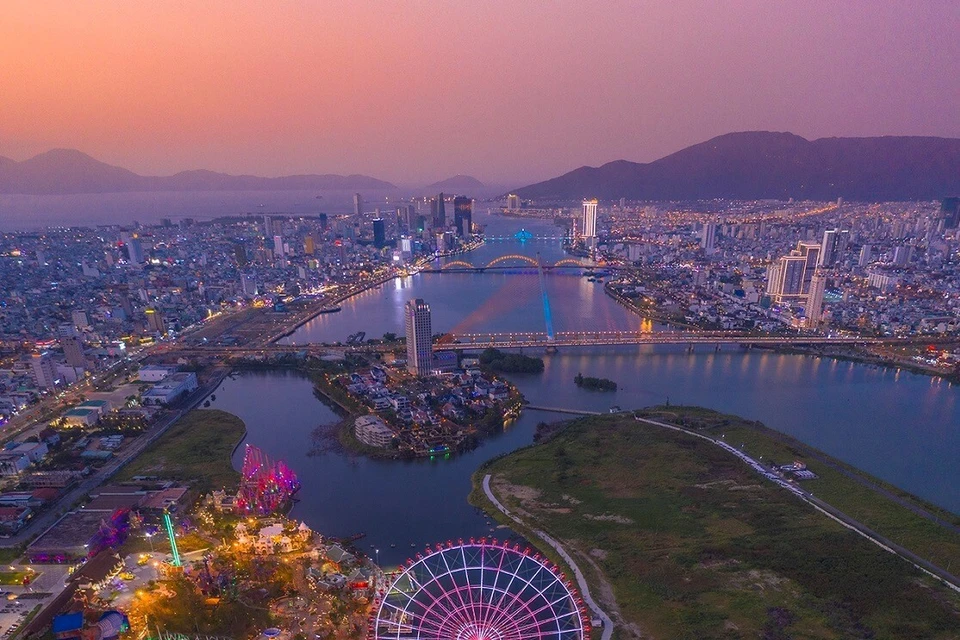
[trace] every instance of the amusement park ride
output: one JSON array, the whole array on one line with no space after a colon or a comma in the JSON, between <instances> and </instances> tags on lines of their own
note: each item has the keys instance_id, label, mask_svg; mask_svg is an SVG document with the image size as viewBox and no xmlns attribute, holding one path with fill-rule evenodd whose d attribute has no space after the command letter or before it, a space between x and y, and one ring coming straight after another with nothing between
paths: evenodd
<instances>
[{"instance_id":1,"label":"amusement park ride","mask_svg":"<svg viewBox=\"0 0 960 640\"><path fill-rule=\"evenodd\" d=\"M572 584L552 562L527 548L483 538L478 541L440 544L408 561L385 591L381 591L369 624L369 640L583 640L591 634L585 605Z\"/></svg>"},{"instance_id":2,"label":"amusement park ride","mask_svg":"<svg viewBox=\"0 0 960 640\"><path fill-rule=\"evenodd\" d=\"M284 461L272 461L260 448L247 444L245 451L244 460L241 472L241 484L237 501L237 508L240 513L248 515L268 515L278 512L299 490L301 486L298 477Z\"/></svg>"}]
</instances>

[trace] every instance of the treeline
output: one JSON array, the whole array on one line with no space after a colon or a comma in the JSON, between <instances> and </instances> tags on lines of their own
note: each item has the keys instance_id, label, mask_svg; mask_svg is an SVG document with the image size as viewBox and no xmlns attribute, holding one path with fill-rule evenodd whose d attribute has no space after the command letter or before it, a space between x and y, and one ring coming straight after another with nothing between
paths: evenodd
<instances>
[{"instance_id":1,"label":"treeline","mask_svg":"<svg viewBox=\"0 0 960 640\"><path fill-rule=\"evenodd\" d=\"M480 364L496 372L509 373L541 373L544 369L543 359L519 354L505 352L492 348L488 348L481 353L479 357Z\"/></svg>"},{"instance_id":2,"label":"treeline","mask_svg":"<svg viewBox=\"0 0 960 640\"><path fill-rule=\"evenodd\" d=\"M575 384L579 387L590 390L607 391L616 391L618 387L617 382L605 378L589 377L585 377L579 372L574 379Z\"/></svg>"}]
</instances>

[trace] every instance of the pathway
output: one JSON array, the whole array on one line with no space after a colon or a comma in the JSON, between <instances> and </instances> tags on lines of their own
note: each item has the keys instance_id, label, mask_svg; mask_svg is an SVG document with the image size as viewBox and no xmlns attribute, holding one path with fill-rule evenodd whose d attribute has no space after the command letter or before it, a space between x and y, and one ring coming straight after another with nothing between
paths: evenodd
<instances>
[{"instance_id":1,"label":"pathway","mask_svg":"<svg viewBox=\"0 0 960 640\"><path fill-rule=\"evenodd\" d=\"M557 541L544 532L533 528L526 524L518 517L509 512L493 493L490 487L491 474L486 474L483 479L482 486L487 497L496 508L513 521L530 530L554 548L569 565L575 576L583 598L595 615L603 621L602 634L602 640L610 640L614 627L612 619L601 609L593 599L590 593L588 584L581 571L573 559Z\"/></svg>"}]
</instances>

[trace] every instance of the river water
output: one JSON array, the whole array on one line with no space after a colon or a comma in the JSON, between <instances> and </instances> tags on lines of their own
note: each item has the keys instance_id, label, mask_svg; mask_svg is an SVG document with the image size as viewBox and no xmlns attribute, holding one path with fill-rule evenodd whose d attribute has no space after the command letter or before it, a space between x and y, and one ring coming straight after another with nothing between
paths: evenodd
<instances>
[{"instance_id":1,"label":"river water","mask_svg":"<svg viewBox=\"0 0 960 640\"><path fill-rule=\"evenodd\" d=\"M614 405L629 409L664 402L701 405L756 419L926 499L960 514L960 468L955 464L960 447L960 388L940 379L816 357L703 346L690 353L680 346L565 349L546 356L544 374L511 377L532 404L603 411ZM336 453L309 454L313 427L336 421L336 415L313 397L311 383L293 373L247 373L223 383L214 406L236 414L248 424L248 441L285 460L299 473L304 485L293 514L321 532L338 536L366 532L361 547L380 550L381 562L399 562L429 542L490 534L490 523L466 503L471 474L486 459L531 443L535 423L562 416L528 410L504 433L461 456L430 461L397 462L352 458ZM434 331L543 331L544 317L537 275L527 273L425 274L388 283L345 302L340 313L319 316L286 339L290 343L337 341L361 329L370 337L403 332L401 308L406 299L421 297L432 306ZM575 275L546 275L555 330L639 328L643 321L607 297L600 286ZM557 240L513 241L493 241L463 259L482 265L503 254L537 255L549 264L564 256ZM615 379L621 386L616 393L598 393L577 389L572 380L578 372ZM489 225L507 237L520 228L520 221L499 219ZM554 233L548 221L522 225L540 236ZM233 460L239 468L242 448Z\"/></svg>"}]
</instances>

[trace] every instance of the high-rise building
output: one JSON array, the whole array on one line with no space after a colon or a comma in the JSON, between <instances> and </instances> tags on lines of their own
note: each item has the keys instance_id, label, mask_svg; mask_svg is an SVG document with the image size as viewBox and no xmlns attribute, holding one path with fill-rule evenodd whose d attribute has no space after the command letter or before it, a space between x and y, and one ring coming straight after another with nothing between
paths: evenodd
<instances>
[{"instance_id":1,"label":"high-rise building","mask_svg":"<svg viewBox=\"0 0 960 640\"><path fill-rule=\"evenodd\" d=\"M386 243L385 228L385 223L383 219L378 217L373 220L373 227L374 243L375 247L380 248L384 247Z\"/></svg>"},{"instance_id":2,"label":"high-rise building","mask_svg":"<svg viewBox=\"0 0 960 640\"><path fill-rule=\"evenodd\" d=\"M358 217L362 215L363 211L363 207L362 198L360 193L355 193L353 197L354 209L354 215Z\"/></svg>"},{"instance_id":3,"label":"high-rise building","mask_svg":"<svg viewBox=\"0 0 960 640\"><path fill-rule=\"evenodd\" d=\"M897 265L906 265L911 261L913 254L913 246L909 245L902 245L894 248L893 262Z\"/></svg>"},{"instance_id":4,"label":"high-rise building","mask_svg":"<svg viewBox=\"0 0 960 640\"><path fill-rule=\"evenodd\" d=\"M73 310L71 313L71 319L75 328L78 330L84 329L90 326L89 320L86 312L82 310Z\"/></svg>"},{"instance_id":5,"label":"high-rise building","mask_svg":"<svg viewBox=\"0 0 960 640\"><path fill-rule=\"evenodd\" d=\"M941 203L940 217L944 222L944 228L949 229L954 229L960 227L960 197L949 197L943 199Z\"/></svg>"},{"instance_id":6,"label":"high-rise building","mask_svg":"<svg viewBox=\"0 0 960 640\"><path fill-rule=\"evenodd\" d=\"M307 234L305 238L304 245L304 253L307 255L314 255L315 251L315 242L312 234Z\"/></svg>"},{"instance_id":7,"label":"high-rise building","mask_svg":"<svg viewBox=\"0 0 960 640\"><path fill-rule=\"evenodd\" d=\"M871 262L872 256L872 245L866 244L862 246L861 251L859 255L858 266L863 267L867 266Z\"/></svg>"},{"instance_id":8,"label":"high-rise building","mask_svg":"<svg viewBox=\"0 0 960 640\"><path fill-rule=\"evenodd\" d=\"M821 323L825 290L826 282L826 277L820 273L815 273L811 280L810 288L804 308L805 316L805 327L811 329L816 329Z\"/></svg>"},{"instance_id":9,"label":"high-rise building","mask_svg":"<svg viewBox=\"0 0 960 640\"><path fill-rule=\"evenodd\" d=\"M443 229L446 225L444 195L442 191L438 196L430 200L431 208L432 227L435 229Z\"/></svg>"},{"instance_id":10,"label":"high-rise building","mask_svg":"<svg viewBox=\"0 0 960 640\"><path fill-rule=\"evenodd\" d=\"M819 266L824 266L829 267L836 263L846 249L849 239L849 231L838 229L829 229L824 231L822 242L818 259Z\"/></svg>"},{"instance_id":11,"label":"high-rise building","mask_svg":"<svg viewBox=\"0 0 960 640\"><path fill-rule=\"evenodd\" d=\"M121 236L121 242L126 250L128 261L132 264L138 265L144 263L144 256L141 242L137 234L122 233Z\"/></svg>"},{"instance_id":12,"label":"high-rise building","mask_svg":"<svg viewBox=\"0 0 960 640\"><path fill-rule=\"evenodd\" d=\"M269 238L273 237L274 233L273 228L273 220L272 216L265 215L263 216L264 234L264 238Z\"/></svg>"},{"instance_id":13,"label":"high-rise building","mask_svg":"<svg viewBox=\"0 0 960 640\"><path fill-rule=\"evenodd\" d=\"M519 196L516 194L509 194L507 198L507 210L516 210L521 208L521 204Z\"/></svg>"},{"instance_id":14,"label":"high-rise building","mask_svg":"<svg viewBox=\"0 0 960 640\"><path fill-rule=\"evenodd\" d=\"M583 236L587 239L591 239L597 237L597 213L598 199L592 199L590 200L583 200L582 204L583 230Z\"/></svg>"},{"instance_id":15,"label":"high-rise building","mask_svg":"<svg viewBox=\"0 0 960 640\"><path fill-rule=\"evenodd\" d=\"M285 255L283 237L280 235L275 235L273 238L273 250L275 258L279 258Z\"/></svg>"},{"instance_id":16,"label":"high-rise building","mask_svg":"<svg viewBox=\"0 0 960 640\"><path fill-rule=\"evenodd\" d=\"M248 260L245 249L243 245L239 243L234 245L234 252L236 264L238 268L243 268L248 264Z\"/></svg>"},{"instance_id":17,"label":"high-rise building","mask_svg":"<svg viewBox=\"0 0 960 640\"><path fill-rule=\"evenodd\" d=\"M454 208L456 232L458 236L469 236L472 232L472 221L473 199L461 196L454 197Z\"/></svg>"},{"instance_id":18,"label":"high-rise building","mask_svg":"<svg viewBox=\"0 0 960 640\"><path fill-rule=\"evenodd\" d=\"M321 231L326 231L328 227L328 215L325 213L319 213L318 216L318 223Z\"/></svg>"},{"instance_id":19,"label":"high-rise building","mask_svg":"<svg viewBox=\"0 0 960 640\"><path fill-rule=\"evenodd\" d=\"M242 273L241 272L240 278L242 294L246 297L254 297L258 295L258 290L255 277Z\"/></svg>"},{"instance_id":20,"label":"high-rise building","mask_svg":"<svg viewBox=\"0 0 960 640\"><path fill-rule=\"evenodd\" d=\"M34 381L38 388L43 389L50 389L55 387L59 380L57 374L55 365L52 358L49 353L44 352L42 353L33 353L30 358L31 372Z\"/></svg>"},{"instance_id":21,"label":"high-rise building","mask_svg":"<svg viewBox=\"0 0 960 640\"><path fill-rule=\"evenodd\" d=\"M67 364L72 367L82 369L86 368L86 362L83 351L83 345L80 339L75 337L61 337L60 343L64 353Z\"/></svg>"},{"instance_id":22,"label":"high-rise building","mask_svg":"<svg viewBox=\"0 0 960 640\"><path fill-rule=\"evenodd\" d=\"M157 334L164 335L166 332L165 324L162 316L156 309L149 307L145 309L145 313L147 320L147 326L150 331Z\"/></svg>"},{"instance_id":23,"label":"high-rise building","mask_svg":"<svg viewBox=\"0 0 960 640\"><path fill-rule=\"evenodd\" d=\"M715 250L715 239L717 226L716 223L710 222L704 224L701 234L700 245L704 250L707 255L712 255Z\"/></svg>"},{"instance_id":24,"label":"high-rise building","mask_svg":"<svg viewBox=\"0 0 960 640\"><path fill-rule=\"evenodd\" d=\"M801 300L809 294L811 282L816 269L820 251L820 244L801 241L789 255L783 256L768 268L767 293L773 298L775 303L782 303Z\"/></svg>"},{"instance_id":25,"label":"high-rise building","mask_svg":"<svg viewBox=\"0 0 960 640\"><path fill-rule=\"evenodd\" d=\"M407 301L405 308L405 319L407 358L407 368L409 372L419 376L425 376L431 374L433 357L432 346L432 331L430 306L423 300L419 298Z\"/></svg>"}]
</instances>

